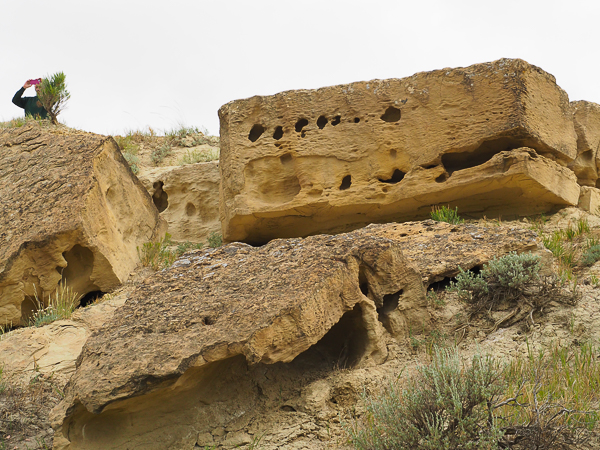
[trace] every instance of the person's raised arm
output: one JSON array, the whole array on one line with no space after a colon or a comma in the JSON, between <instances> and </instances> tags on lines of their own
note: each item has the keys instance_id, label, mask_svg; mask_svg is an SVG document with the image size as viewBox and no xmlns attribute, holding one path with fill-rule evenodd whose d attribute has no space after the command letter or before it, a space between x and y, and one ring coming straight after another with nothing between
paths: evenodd
<instances>
[{"instance_id":1,"label":"person's raised arm","mask_svg":"<svg viewBox=\"0 0 600 450\"><path fill-rule=\"evenodd\" d=\"M15 94L12 100L13 104L21 108L25 108L26 101L22 97L22 96L27 88L31 87L29 80L27 80L21 89L18 90Z\"/></svg>"}]
</instances>

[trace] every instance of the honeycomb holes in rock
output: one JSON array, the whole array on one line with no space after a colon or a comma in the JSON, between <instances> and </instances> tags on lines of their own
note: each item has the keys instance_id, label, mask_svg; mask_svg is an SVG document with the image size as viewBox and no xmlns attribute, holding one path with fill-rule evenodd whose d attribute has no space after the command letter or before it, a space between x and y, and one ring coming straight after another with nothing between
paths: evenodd
<instances>
[{"instance_id":1,"label":"honeycomb holes in rock","mask_svg":"<svg viewBox=\"0 0 600 450\"><path fill-rule=\"evenodd\" d=\"M248 138L251 142L256 142L263 133L264 133L265 129L263 125L259 124L254 124L249 133Z\"/></svg>"},{"instance_id":2,"label":"honeycomb holes in rock","mask_svg":"<svg viewBox=\"0 0 600 450\"><path fill-rule=\"evenodd\" d=\"M157 181L153 183L153 187L154 191L152 195L152 199L159 212L162 212L166 210L168 206L168 196L167 192L163 190L164 184L162 181Z\"/></svg>"},{"instance_id":3,"label":"honeycomb holes in rock","mask_svg":"<svg viewBox=\"0 0 600 450\"><path fill-rule=\"evenodd\" d=\"M379 178L378 180L383 183L390 184L396 184L400 182L404 179L405 173L399 170L400 169L395 169L393 173L392 174L391 178L387 179L385 179Z\"/></svg>"},{"instance_id":4,"label":"honeycomb holes in rock","mask_svg":"<svg viewBox=\"0 0 600 450\"><path fill-rule=\"evenodd\" d=\"M397 122L400 120L401 116L401 111L397 108L391 106L386 109L386 110L380 117L382 121L389 122Z\"/></svg>"},{"instance_id":5,"label":"honeycomb holes in rock","mask_svg":"<svg viewBox=\"0 0 600 450\"><path fill-rule=\"evenodd\" d=\"M351 179L351 175L346 175L342 180L342 181L339 188L341 190L346 190L350 188L352 183Z\"/></svg>"}]
</instances>

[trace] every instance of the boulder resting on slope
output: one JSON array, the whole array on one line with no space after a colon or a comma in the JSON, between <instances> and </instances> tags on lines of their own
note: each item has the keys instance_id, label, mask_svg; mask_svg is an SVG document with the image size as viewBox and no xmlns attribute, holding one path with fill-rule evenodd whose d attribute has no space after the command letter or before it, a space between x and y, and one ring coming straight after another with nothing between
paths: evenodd
<instances>
[{"instance_id":1,"label":"boulder resting on slope","mask_svg":"<svg viewBox=\"0 0 600 450\"><path fill-rule=\"evenodd\" d=\"M148 241L155 240L166 230L166 224L160 217L149 195L131 171L113 138L82 132L45 129L35 124L25 127L0 130L0 255L0 324L25 324L36 307L35 297L45 301L61 281L81 295L94 291L110 291L122 283L138 263L137 247Z\"/></svg>"}]
</instances>

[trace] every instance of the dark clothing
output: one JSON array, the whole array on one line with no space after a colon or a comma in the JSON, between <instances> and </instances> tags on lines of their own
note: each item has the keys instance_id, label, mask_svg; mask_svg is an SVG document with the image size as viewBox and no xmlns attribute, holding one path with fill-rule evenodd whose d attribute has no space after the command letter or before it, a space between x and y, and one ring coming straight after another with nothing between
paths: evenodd
<instances>
[{"instance_id":1,"label":"dark clothing","mask_svg":"<svg viewBox=\"0 0 600 450\"><path fill-rule=\"evenodd\" d=\"M25 110L25 116L30 115L34 117L39 117L43 119L48 119L48 114L44 107L39 103L39 99L37 96L33 97L22 97L25 91L25 88L22 88L17 91L12 100L15 105Z\"/></svg>"}]
</instances>

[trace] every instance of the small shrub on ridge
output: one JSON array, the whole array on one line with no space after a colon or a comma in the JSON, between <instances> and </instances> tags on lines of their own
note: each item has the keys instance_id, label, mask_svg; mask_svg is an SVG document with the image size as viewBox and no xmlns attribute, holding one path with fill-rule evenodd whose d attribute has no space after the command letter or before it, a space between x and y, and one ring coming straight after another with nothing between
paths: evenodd
<instances>
[{"instance_id":1,"label":"small shrub on ridge","mask_svg":"<svg viewBox=\"0 0 600 450\"><path fill-rule=\"evenodd\" d=\"M446 206L442 206L440 207L433 207L430 215L432 219L436 221L445 222L453 224L459 224L465 221L459 217L457 207L453 210Z\"/></svg>"}]
</instances>

